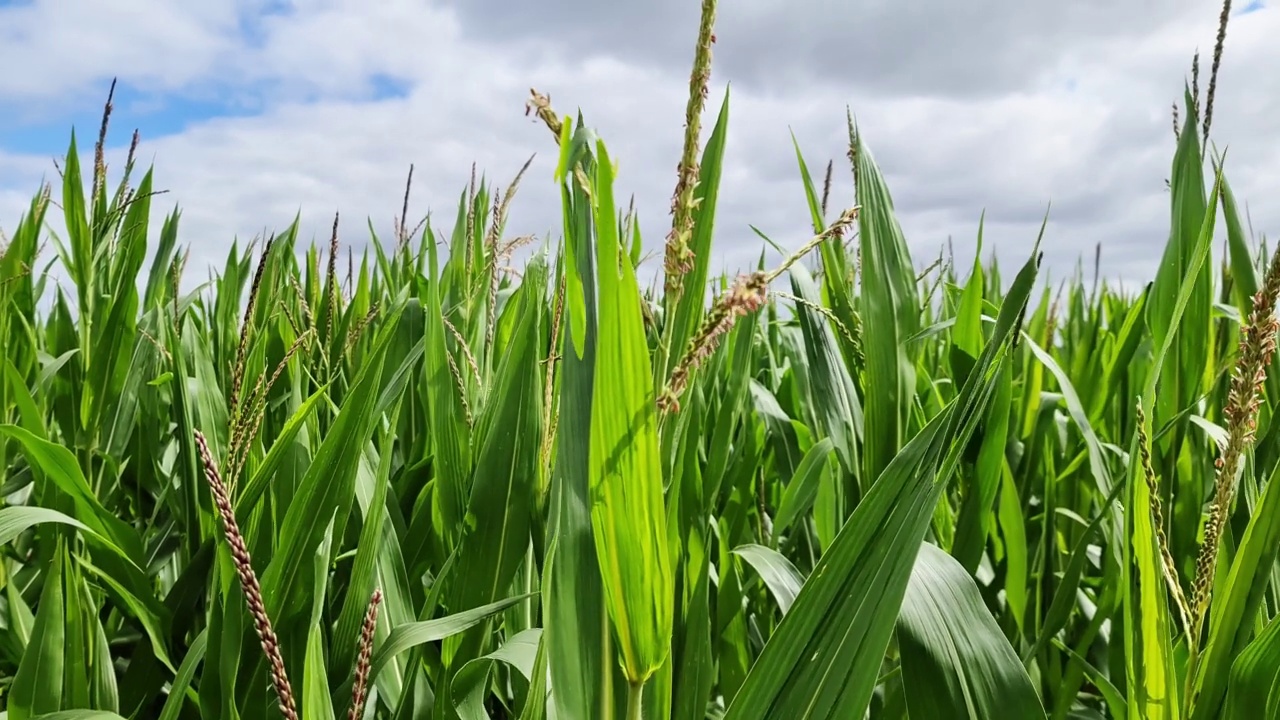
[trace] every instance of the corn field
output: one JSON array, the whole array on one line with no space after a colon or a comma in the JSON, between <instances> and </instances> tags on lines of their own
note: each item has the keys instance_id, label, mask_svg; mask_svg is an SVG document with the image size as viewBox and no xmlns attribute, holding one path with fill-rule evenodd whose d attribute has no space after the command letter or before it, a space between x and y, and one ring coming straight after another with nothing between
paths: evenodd
<instances>
[{"instance_id":1,"label":"corn field","mask_svg":"<svg viewBox=\"0 0 1280 720\"><path fill-rule=\"evenodd\" d=\"M109 102L92 168L82 168L74 135L56 188L41 188L0 249L0 718L213 720L542 719L696 720L1105 718L1197 720L1280 718L1280 423L1274 422L1280 379L1273 365L1280 258L1250 236L1209 135L1219 45L1206 98L1196 72L1175 117L1168 239L1154 280L1133 292L1081 271L1056 287L1040 279L1039 240L1011 275L978 255L924 267L913 259L867 139L849 122L849 165L856 196L840 208L795 149L812 241L740 278L713 275L711 256L730 105L706 109L715 4L705 0L660 288L642 288L640 226L614 198L615 163L584 117L561 115L536 91L529 106L557 150L563 233L536 246L507 232L506 214L524 172L505 188L474 180L461 194L451 227L401 218L392 237L371 236L362 256L339 244L300 246L297 225L230 254L208 283L185 293L179 212L151 221L156 177L129 164L112 180L103 160ZM53 212L66 224L63 236L46 229Z\"/></svg>"}]
</instances>

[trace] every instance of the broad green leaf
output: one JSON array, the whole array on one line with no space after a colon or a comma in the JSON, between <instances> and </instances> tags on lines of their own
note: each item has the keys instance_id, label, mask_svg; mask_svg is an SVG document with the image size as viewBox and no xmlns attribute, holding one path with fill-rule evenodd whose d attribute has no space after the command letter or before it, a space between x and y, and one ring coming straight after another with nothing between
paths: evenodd
<instances>
[{"instance_id":1,"label":"broad green leaf","mask_svg":"<svg viewBox=\"0 0 1280 720\"><path fill-rule=\"evenodd\" d=\"M867 366L865 383L866 419L864 462L865 484L875 484L909 436L908 420L912 409L912 396L916 382L914 365L906 352L905 339L919 331L918 299L912 262L902 230L895 215L894 204L886 184L862 135L853 128L857 203L859 207L858 226L862 263L862 292L860 303L864 329L863 340Z\"/></svg>"},{"instance_id":2,"label":"broad green leaf","mask_svg":"<svg viewBox=\"0 0 1280 720\"><path fill-rule=\"evenodd\" d=\"M1000 717L1045 718L1045 711L1028 674L986 606L973 577L954 558L932 544L923 543L918 554L897 623L897 633L906 701L912 720L968 718L972 720Z\"/></svg>"},{"instance_id":3,"label":"broad green leaf","mask_svg":"<svg viewBox=\"0 0 1280 720\"><path fill-rule=\"evenodd\" d=\"M811 508L824 473L830 472L830 455L834 446L830 437L818 441L805 454L794 474L783 492L782 499L774 521L774 535L782 535L799 518L804 516Z\"/></svg>"},{"instance_id":4,"label":"broad green leaf","mask_svg":"<svg viewBox=\"0 0 1280 720\"><path fill-rule=\"evenodd\" d=\"M279 547L266 570L262 583L268 616L279 623L300 610L303 567L312 560L316 548L320 545L326 524L336 511L338 518L345 518L352 504L355 473L361 449L373 430L373 409L378 396L372 389L378 386L382 374L385 349L399 312L392 312L378 341L378 348L366 361L336 421L321 444L282 522ZM346 522L340 520L334 529L335 535L341 534Z\"/></svg>"},{"instance_id":5,"label":"broad green leaf","mask_svg":"<svg viewBox=\"0 0 1280 720\"><path fill-rule=\"evenodd\" d=\"M1229 683L1264 682L1259 669L1252 667L1242 654L1254 633L1259 612L1271 580L1271 572L1280 554L1280 467L1271 473L1230 567L1225 592L1215 593L1210 609L1208 640L1196 679L1196 697L1191 719L1211 718L1219 707ZM1232 705L1260 710L1264 707L1259 696L1260 684L1252 692L1238 691ZM1263 658L1267 653L1257 648L1254 657Z\"/></svg>"},{"instance_id":6,"label":"broad green leaf","mask_svg":"<svg viewBox=\"0 0 1280 720\"><path fill-rule=\"evenodd\" d=\"M55 485L69 496L77 510L78 520L103 536L110 539L115 546L123 550L128 561L138 565L143 557L142 544L135 530L104 507L85 478L73 454L65 448L37 437L23 428L12 425L0 425L0 435L7 435L21 444L33 463L38 466Z\"/></svg>"},{"instance_id":7,"label":"broad green leaf","mask_svg":"<svg viewBox=\"0 0 1280 720\"><path fill-rule=\"evenodd\" d=\"M569 183L561 185L565 222L566 316L582 327L562 334L562 374L559 388L557 450L552 471L547 538L547 558L544 568L544 639L552 687L551 703L561 718L611 716L617 704L612 680L616 664L591 520L592 488L590 457L592 412L598 328L595 249L591 239L595 227L587 189L570 174ZM589 147L576 145L580 153L573 162L588 175L593 172ZM567 137L561 151L568 153ZM574 284L579 295L575 305Z\"/></svg>"},{"instance_id":8,"label":"broad green leaf","mask_svg":"<svg viewBox=\"0 0 1280 720\"><path fill-rule=\"evenodd\" d=\"M825 554L821 557L791 609L764 648L745 683L729 705L725 720L761 720L774 717L798 718L859 717L866 711L920 544L937 502L993 391L993 377L1014 335L1035 278L1039 258L1034 258L1021 271L1004 302L993 334L959 396L902 449L864 498Z\"/></svg>"},{"instance_id":9,"label":"broad green leaf","mask_svg":"<svg viewBox=\"0 0 1280 720\"><path fill-rule=\"evenodd\" d=\"M789 611L804 582L804 578L791 562L784 556L772 549L757 544L745 544L734 549L733 553L743 558L758 572L784 615Z\"/></svg>"},{"instance_id":10,"label":"broad green leaf","mask_svg":"<svg viewBox=\"0 0 1280 720\"><path fill-rule=\"evenodd\" d=\"M1129 715L1157 720L1178 720L1182 711L1170 637L1172 624L1155 530L1152 526L1151 497L1139 463L1130 463L1125 519L1127 542L1123 542L1126 589L1124 596L1127 701ZM1185 367L1177 365L1187 348L1172 352L1176 342L1194 331L1194 311L1192 332L1188 333L1182 322L1184 312L1194 298L1201 298L1202 267L1209 254L1222 175L1215 180L1210 211L1195 213L1196 187L1202 188L1194 121L1189 118L1175 160L1175 186L1187 185L1187 196L1175 196L1175 232L1191 233L1188 218L1202 219L1197 235L1175 241L1186 248L1174 251L1175 240L1171 242L1153 288L1148 314L1156 347L1153 364L1141 400L1149 424L1171 416L1185 404L1170 400L1190 391L1165 390L1159 383L1165 363L1172 358L1175 384L1187 378ZM1128 455L1136 458L1138 437L1134 431ZM1158 413L1153 413L1162 399L1166 406Z\"/></svg>"},{"instance_id":11,"label":"broad green leaf","mask_svg":"<svg viewBox=\"0 0 1280 720\"><path fill-rule=\"evenodd\" d=\"M1231 664L1229 685L1227 690L1225 711L1223 717L1229 720L1250 720L1275 717L1280 709L1280 636L1280 621L1272 619L1264 632L1241 652Z\"/></svg>"},{"instance_id":12,"label":"broad green leaf","mask_svg":"<svg viewBox=\"0 0 1280 720\"><path fill-rule=\"evenodd\" d=\"M322 620L328 581L329 560L331 551L333 522L331 518L322 541L314 554L313 567L314 577L305 653L301 708L303 720L334 720L335 714L329 693Z\"/></svg>"},{"instance_id":13,"label":"broad green leaf","mask_svg":"<svg viewBox=\"0 0 1280 720\"><path fill-rule=\"evenodd\" d=\"M164 704L159 720L178 720L181 716L183 705L183 700L187 698L187 690L195 677L197 666L204 662L208 638L208 631L204 630L199 634L188 649L178 669L177 675L170 686L168 697Z\"/></svg>"},{"instance_id":14,"label":"broad green leaf","mask_svg":"<svg viewBox=\"0 0 1280 720\"><path fill-rule=\"evenodd\" d=\"M542 413L541 356L537 342L543 328L542 321L545 264L531 265L519 292L517 329L496 371L495 397L502 401L489 404L477 427L476 469L463 526L460 562L471 569L459 576L450 607L470 608L498 601L510 588L517 569L523 561L530 542L530 507L535 496L533 480L538 471ZM476 655L464 656L464 663Z\"/></svg>"},{"instance_id":15,"label":"broad green leaf","mask_svg":"<svg viewBox=\"0 0 1280 720\"><path fill-rule=\"evenodd\" d=\"M502 662L518 671L526 681L531 679L540 644L542 630L536 628L519 632L494 651L466 663L454 678L451 687L452 701L462 720L489 720L489 715L482 706L492 667L496 662Z\"/></svg>"},{"instance_id":16,"label":"broad green leaf","mask_svg":"<svg viewBox=\"0 0 1280 720\"><path fill-rule=\"evenodd\" d=\"M434 496L436 503L434 529L448 550L455 543L465 509L471 466L470 449L464 403L449 369L449 352L446 337L444 302L441 293L436 244L433 236L426 242L430 263L430 278L425 281L426 308L425 349L424 353L429 427L434 458L433 467L435 478Z\"/></svg>"},{"instance_id":17,"label":"broad green leaf","mask_svg":"<svg viewBox=\"0 0 1280 720\"><path fill-rule=\"evenodd\" d=\"M804 301L797 306L796 313L803 335L808 362L810 391L815 425L821 428L831 438L846 475L858 473L858 435L863 422L863 411L848 370L842 360L830 322L811 308L820 302L818 288L802 265L795 265L790 274L793 290ZM842 502L855 503L856 497L847 497ZM840 521L846 515L842 511Z\"/></svg>"},{"instance_id":18,"label":"broad green leaf","mask_svg":"<svg viewBox=\"0 0 1280 720\"><path fill-rule=\"evenodd\" d=\"M1259 281L1254 269L1244 227L1240 217L1237 201L1229 183L1224 178L1220 189L1224 223L1226 227L1228 254L1232 278L1234 285L1236 306L1243 317L1247 316L1252 308L1253 299L1259 289Z\"/></svg>"},{"instance_id":19,"label":"broad green leaf","mask_svg":"<svg viewBox=\"0 0 1280 720\"><path fill-rule=\"evenodd\" d=\"M125 720L124 717L117 715L113 712L102 710L62 710L58 712L48 712L44 715L38 715L31 720Z\"/></svg>"},{"instance_id":20,"label":"broad green leaf","mask_svg":"<svg viewBox=\"0 0 1280 720\"><path fill-rule=\"evenodd\" d=\"M84 524L73 518L55 510L41 507L13 506L0 509L0 545L7 545L24 532L35 526L47 523L63 524L74 527L100 539L101 538Z\"/></svg>"},{"instance_id":21,"label":"broad green leaf","mask_svg":"<svg viewBox=\"0 0 1280 720\"><path fill-rule=\"evenodd\" d=\"M65 600L66 565L70 561L64 546L60 542L52 565L47 573L30 640L13 680L8 699L9 720L26 720L63 709L64 668L68 649L65 644L67 618Z\"/></svg>"},{"instance_id":22,"label":"broad green leaf","mask_svg":"<svg viewBox=\"0 0 1280 720\"><path fill-rule=\"evenodd\" d=\"M951 552L970 573L976 571L996 521L994 509L1000 488L1010 428L1013 387L1013 371L1007 367L1001 371L997 388L986 417L982 442L967 493L960 508Z\"/></svg>"},{"instance_id":23,"label":"broad green leaf","mask_svg":"<svg viewBox=\"0 0 1280 720\"><path fill-rule=\"evenodd\" d=\"M490 617L530 597L522 595L436 619L411 623L395 627L387 640L375 649L371 660L370 681L374 680L391 659L410 648L444 639L465 631L483 622ZM346 690L349 697L350 681L339 690Z\"/></svg>"},{"instance_id":24,"label":"broad green leaf","mask_svg":"<svg viewBox=\"0 0 1280 720\"><path fill-rule=\"evenodd\" d=\"M621 247L616 234L612 165L603 143L599 143L594 190L598 267L598 329L591 422L590 474L592 486L592 522L605 599L628 681L641 686L665 661L669 653L673 619L673 575L668 554L662 466L659 451L656 404L642 318L639 289L630 263L621 262Z\"/></svg>"}]
</instances>

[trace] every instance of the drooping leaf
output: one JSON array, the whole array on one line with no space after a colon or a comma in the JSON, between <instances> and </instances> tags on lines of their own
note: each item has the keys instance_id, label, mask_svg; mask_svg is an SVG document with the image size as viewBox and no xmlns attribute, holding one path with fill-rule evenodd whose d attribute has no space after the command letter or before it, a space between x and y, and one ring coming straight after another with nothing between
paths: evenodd
<instances>
[{"instance_id":1,"label":"drooping leaf","mask_svg":"<svg viewBox=\"0 0 1280 720\"><path fill-rule=\"evenodd\" d=\"M968 718L972 720L998 717L1045 718L1045 711L1028 674L987 607L972 576L954 558L932 544L924 543L920 549L896 625L907 704L912 720Z\"/></svg>"}]
</instances>

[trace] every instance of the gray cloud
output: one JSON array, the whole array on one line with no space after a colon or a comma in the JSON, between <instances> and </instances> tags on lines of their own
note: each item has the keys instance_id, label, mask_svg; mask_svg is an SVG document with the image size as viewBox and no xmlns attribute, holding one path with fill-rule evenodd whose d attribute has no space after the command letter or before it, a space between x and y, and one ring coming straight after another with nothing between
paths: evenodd
<instances>
[{"instance_id":1,"label":"gray cloud","mask_svg":"<svg viewBox=\"0 0 1280 720\"><path fill-rule=\"evenodd\" d=\"M1101 44L1148 36L1198 10L1209 28L1216 13L1212 7L1192 0L1171 0L1159 3L1087 0L1065 3L1023 3L995 0L960 3L944 0L925 0L906 4L889 0L836 1L747 0L720 6L718 22L717 73L771 91L783 85L821 80L892 96L990 97L1031 86L1067 52L1087 52ZM661 65L678 71L689 64L699 16L699 3L688 0L653 0L643 3L603 3L590 0L550 0L536 4L514 0L452 0L468 36L484 40L541 38L575 52L604 52L632 62Z\"/></svg>"}]
</instances>

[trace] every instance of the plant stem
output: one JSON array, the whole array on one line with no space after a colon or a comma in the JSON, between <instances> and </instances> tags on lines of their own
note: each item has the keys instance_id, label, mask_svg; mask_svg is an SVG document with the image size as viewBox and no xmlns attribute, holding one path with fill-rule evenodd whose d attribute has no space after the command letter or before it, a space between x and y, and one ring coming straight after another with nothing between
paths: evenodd
<instances>
[{"instance_id":1,"label":"plant stem","mask_svg":"<svg viewBox=\"0 0 1280 720\"><path fill-rule=\"evenodd\" d=\"M626 716L627 720L643 720L643 710L642 706L643 692L643 683L634 683L629 683L627 707L627 712Z\"/></svg>"}]
</instances>

